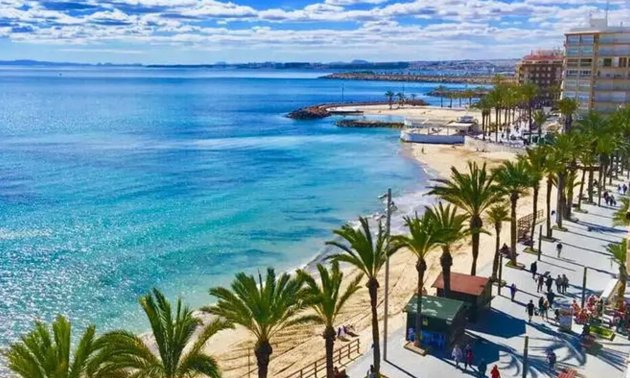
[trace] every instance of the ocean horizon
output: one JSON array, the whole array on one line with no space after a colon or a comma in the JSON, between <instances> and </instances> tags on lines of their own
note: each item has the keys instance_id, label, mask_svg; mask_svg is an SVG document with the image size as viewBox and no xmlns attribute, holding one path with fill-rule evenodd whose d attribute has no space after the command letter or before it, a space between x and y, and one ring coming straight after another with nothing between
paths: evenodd
<instances>
[{"instance_id":1,"label":"ocean horizon","mask_svg":"<svg viewBox=\"0 0 630 378\"><path fill-rule=\"evenodd\" d=\"M332 231L345 223L382 211L383 205L378 197L391 187L401 213L412 213L426 204L422 192L430 177L418 163L407 156L397 130L337 128L334 117L313 121L295 121L284 116L293 109L317 103L345 100L358 101L383 100L386 90L411 92L433 105L440 101L425 94L439 84L317 80L321 72L187 70L181 69L99 68L0 69L0 209L0 345L5 346L31 328L34 320L49 321L60 313L68 315L79 328L95 323L99 332L119 328L140 332L149 328L136 300L155 286L171 298L181 297L194 308L211 302L208 288L229 283L237 271L252 272L272 265L279 271L294 270L325 252L323 243L333 237Z\"/></svg>"}]
</instances>

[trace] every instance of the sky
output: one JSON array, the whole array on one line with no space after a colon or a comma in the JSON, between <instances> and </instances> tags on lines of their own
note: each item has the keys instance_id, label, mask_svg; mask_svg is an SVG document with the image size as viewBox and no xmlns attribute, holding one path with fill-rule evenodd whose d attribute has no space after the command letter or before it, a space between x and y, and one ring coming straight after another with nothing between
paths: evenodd
<instances>
[{"instance_id":1,"label":"sky","mask_svg":"<svg viewBox=\"0 0 630 378\"><path fill-rule=\"evenodd\" d=\"M607 0L230 0L0 0L0 60L27 59L97 63L193 64L223 62L305 61L314 62L349 61L355 59L378 61L397 61L516 58L538 48L561 48L564 32L571 28L587 24L589 17L603 17ZM630 0L608 0L610 24L619 25L624 21L630 27Z\"/></svg>"}]
</instances>

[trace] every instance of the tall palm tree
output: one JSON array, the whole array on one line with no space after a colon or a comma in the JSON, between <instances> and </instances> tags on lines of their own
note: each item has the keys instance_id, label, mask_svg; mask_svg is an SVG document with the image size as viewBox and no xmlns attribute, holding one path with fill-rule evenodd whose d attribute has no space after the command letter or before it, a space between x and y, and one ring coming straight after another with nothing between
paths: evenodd
<instances>
[{"instance_id":1,"label":"tall palm tree","mask_svg":"<svg viewBox=\"0 0 630 378\"><path fill-rule=\"evenodd\" d=\"M630 197L620 197L620 208L616 210L613 216L613 226L622 226L627 227L627 239L630 239ZM626 259L626 271L630 270L630 260ZM625 246L630 246L630 242L626 242ZM630 256L630 253L627 253L627 256Z\"/></svg>"},{"instance_id":2,"label":"tall palm tree","mask_svg":"<svg viewBox=\"0 0 630 378\"><path fill-rule=\"evenodd\" d=\"M479 253L479 249L480 235L483 231L483 226L482 215L489 207L501 200L502 195L495 184L493 174L487 170L485 162L480 168L475 162L468 162L468 172L461 172L455 167L451 167L451 175L449 179L439 179L435 180L438 184L432 187L429 194L438 196L450 203L454 205L468 215L470 222L470 232L472 235L472 251L473 259L471 269L471 275L476 275L477 261Z\"/></svg>"},{"instance_id":3,"label":"tall palm tree","mask_svg":"<svg viewBox=\"0 0 630 378\"><path fill-rule=\"evenodd\" d=\"M422 323L421 316L424 276L427 269L426 257L431 250L438 246L439 230L436 228L431 216L425 212L421 218L417 216L413 218L405 217L405 223L409 231L409 236L403 235L394 236L392 240L395 250L406 246L417 258L416 266L417 274L417 297L416 308L415 331L415 345L420 348Z\"/></svg>"},{"instance_id":4,"label":"tall palm tree","mask_svg":"<svg viewBox=\"0 0 630 378\"><path fill-rule=\"evenodd\" d=\"M104 335L103 340L106 346L101 354L101 358L105 359L102 370L109 376L114 376L129 372L131 377L178 378L195 377L201 375L212 378L222 377L217 361L203 351L210 338L223 329L231 328L230 324L222 320L215 320L204 326L199 319L194 317L191 309L183 304L179 298L174 309L162 293L158 289L153 289L152 293L143 296L139 302L147 317L157 349L156 355L139 336L127 331L114 331ZM201 327L200 335L195 338L194 334Z\"/></svg>"},{"instance_id":5,"label":"tall palm tree","mask_svg":"<svg viewBox=\"0 0 630 378\"><path fill-rule=\"evenodd\" d=\"M356 229L349 223L334 231L343 241L329 241L325 243L339 248L341 252L330 257L332 261L349 264L360 270L367 278L367 286L370 298L372 329L372 339L374 351L373 356L373 363L376 373L380 374L380 338L377 309L378 298L377 291L379 284L377 277L378 273L384 266L387 260L395 251L389 247L389 237L379 222L375 240L374 240L367 218L359 217L360 227Z\"/></svg>"},{"instance_id":6,"label":"tall palm tree","mask_svg":"<svg viewBox=\"0 0 630 378\"><path fill-rule=\"evenodd\" d=\"M333 359L335 336L335 323L338 316L349 298L360 289L360 281L363 275L359 275L342 291L342 287L344 274L340 270L338 262L333 260L330 271L322 264L317 265L320 283L316 282L315 278L305 271L301 270L298 271L298 276L305 284L305 301L315 314L304 316L314 323L324 325L324 330L322 336L325 340L326 358L326 366L327 378L335 378L334 371L334 363Z\"/></svg>"},{"instance_id":7,"label":"tall palm tree","mask_svg":"<svg viewBox=\"0 0 630 378\"><path fill-rule=\"evenodd\" d=\"M563 218L568 218L570 214L566 193L566 183L568 176L572 175L577 168L577 163L579 143L575 132L561 134L556 136L551 146L549 161L552 161L551 168L555 174L557 179L557 196L556 223L559 228L563 227Z\"/></svg>"},{"instance_id":8,"label":"tall palm tree","mask_svg":"<svg viewBox=\"0 0 630 378\"><path fill-rule=\"evenodd\" d=\"M628 254L628 243L627 239L623 239L621 243L615 243L607 245L607 250L611 255L611 260L618 266L619 272L619 277L618 277L620 284L618 288L617 295L617 301L623 303L626 287L628 276L628 271L626 266L627 262Z\"/></svg>"},{"instance_id":9,"label":"tall palm tree","mask_svg":"<svg viewBox=\"0 0 630 378\"><path fill-rule=\"evenodd\" d=\"M390 111L393 107L393 99L395 95L393 91L389 90L387 92L386 90L385 97L386 97L388 101Z\"/></svg>"},{"instance_id":10,"label":"tall palm tree","mask_svg":"<svg viewBox=\"0 0 630 378\"><path fill-rule=\"evenodd\" d=\"M558 107L560 111L564 118L564 132L570 132L573 120L573 116L578 108L578 103L575 99L569 98L562 98L558 103Z\"/></svg>"},{"instance_id":11,"label":"tall palm tree","mask_svg":"<svg viewBox=\"0 0 630 378\"><path fill-rule=\"evenodd\" d=\"M532 240L535 233L535 229L537 217L536 215L538 210L538 197L540 189L540 183L543 178L547 164L547 149L540 147L528 148L525 156L524 154L521 158L525 163L531 179L530 184L533 191L533 208L532 210L533 218L531 227L530 240Z\"/></svg>"},{"instance_id":12,"label":"tall palm tree","mask_svg":"<svg viewBox=\"0 0 630 378\"><path fill-rule=\"evenodd\" d=\"M538 88L535 84L531 83L528 83L521 85L519 89L522 96L523 101L527 107L528 115L529 138L529 142L531 143L532 121L532 110L534 105L534 101L538 95Z\"/></svg>"},{"instance_id":13,"label":"tall palm tree","mask_svg":"<svg viewBox=\"0 0 630 378\"><path fill-rule=\"evenodd\" d=\"M399 107L404 107L404 103L406 99L405 93L399 92L395 94L398 99L398 103Z\"/></svg>"},{"instance_id":14,"label":"tall palm tree","mask_svg":"<svg viewBox=\"0 0 630 378\"><path fill-rule=\"evenodd\" d=\"M542 128L545 122L546 122L548 118L544 111L540 110L533 113L533 121L536 125L538 130L538 141L539 145L541 143L542 133Z\"/></svg>"},{"instance_id":15,"label":"tall palm tree","mask_svg":"<svg viewBox=\"0 0 630 378\"><path fill-rule=\"evenodd\" d=\"M456 207L451 205L443 206L442 201L436 205L425 210L430 221L439 232L436 242L442 247L442 254L440 258L444 283L444 292L447 297L450 293L450 272L453 259L450 251L453 244L466 237L471 232L464 226L468 220L467 214L459 214Z\"/></svg>"},{"instance_id":16,"label":"tall palm tree","mask_svg":"<svg viewBox=\"0 0 630 378\"><path fill-rule=\"evenodd\" d=\"M257 339L253 350L257 360L258 378L266 378L268 374L268 367L273 350L271 343L278 333L294 325L303 323L297 315L305 308L306 304L302 299L304 295L302 281L285 273L277 277L274 269L268 268L264 282L260 273L257 281L254 276L238 273L229 288L217 287L210 289L210 294L219 300L216 304L202 308L202 311L221 317L230 323L242 326L250 332Z\"/></svg>"},{"instance_id":17,"label":"tall palm tree","mask_svg":"<svg viewBox=\"0 0 630 378\"><path fill-rule=\"evenodd\" d=\"M522 159L515 163L510 161L505 162L495 170L495 179L505 195L509 196L511 206L510 235L511 261L514 266L516 265L517 219L517 202L520 197L527 194L528 189L531 185L531 179L525 163Z\"/></svg>"},{"instance_id":18,"label":"tall palm tree","mask_svg":"<svg viewBox=\"0 0 630 378\"><path fill-rule=\"evenodd\" d=\"M495 232L495 252L493 260L492 275L492 280L497 282L497 273L499 264L500 250L500 240L502 227L502 223L510 220L509 212L507 207L504 203L500 203L493 206L487 211L486 215L487 221L493 224Z\"/></svg>"},{"instance_id":19,"label":"tall palm tree","mask_svg":"<svg viewBox=\"0 0 630 378\"><path fill-rule=\"evenodd\" d=\"M23 378L41 378L66 377L78 378L107 377L98 371L99 365L95 357L103 344L96 335L95 326L89 326L84 332L74 350L72 350L72 343L71 339L72 329L70 322L64 316L59 315L52 324L51 330L42 322L36 322L34 330L23 336L20 341L14 343L3 353L7 360L7 366L16 375Z\"/></svg>"}]
</instances>

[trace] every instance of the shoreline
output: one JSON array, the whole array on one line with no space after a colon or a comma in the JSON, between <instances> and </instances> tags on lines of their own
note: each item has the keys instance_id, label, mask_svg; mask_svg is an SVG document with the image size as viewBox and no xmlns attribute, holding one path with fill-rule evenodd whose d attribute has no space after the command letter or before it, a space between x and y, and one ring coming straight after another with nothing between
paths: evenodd
<instances>
[{"instance_id":1,"label":"shoreline","mask_svg":"<svg viewBox=\"0 0 630 378\"><path fill-rule=\"evenodd\" d=\"M426 185L394 197L394 202L400 201L407 196L416 204L417 209L437 200L426 195L432 179L449 177L451 165L464 170L468 160L487 163L490 168L505 160L516 158L512 153L480 153L461 146L402 144L400 153L405 157L413 159L428 176ZM301 326L282 333L273 345L274 349L270 371L273 376L283 376L308 366L324 356L324 343L319 326ZM238 328L221 332L209 343L207 349L220 363L226 377L239 377L247 374L249 365L254 370L256 365L252 349L253 341L246 330ZM409 250L401 250L390 259L390 295L389 330L393 331L404 325L402 310L416 288L415 256ZM339 316L339 325L353 325L361 342L361 352L365 353L369 348L371 337L369 299L367 290L363 288L349 300L345 308ZM453 247L454 262L452 270L456 272L468 273L471 261L469 238ZM425 289L430 293L434 291L430 286L440 273L439 253L435 252L427 258L428 270L425 276ZM479 266L490 263L494 252L494 235L482 235L480 245ZM334 250L324 248L310 260L298 267L313 272L317 264L322 262ZM379 275L379 319L383 320L384 280L384 269ZM526 197L521 200L519 206L519 214L524 215L531 211L531 198ZM360 273L355 269L347 266L341 266L347 283ZM410 212L396 211L392 218L392 233L397 233L395 223L402 223L402 217ZM502 231L502 240L508 240L510 227L504 227ZM344 344L344 341L337 341L336 348ZM545 197L541 192L540 201Z\"/></svg>"}]
</instances>

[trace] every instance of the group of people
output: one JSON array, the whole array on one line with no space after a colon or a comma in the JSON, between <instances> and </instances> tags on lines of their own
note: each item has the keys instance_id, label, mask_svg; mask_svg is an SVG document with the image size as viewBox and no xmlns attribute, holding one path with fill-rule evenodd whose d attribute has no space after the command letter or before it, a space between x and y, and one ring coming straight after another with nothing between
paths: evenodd
<instances>
[{"instance_id":1,"label":"group of people","mask_svg":"<svg viewBox=\"0 0 630 378\"><path fill-rule=\"evenodd\" d=\"M619 185L617 186L617 190L620 195L624 195L626 194L628 190L628 186L624 183L623 185Z\"/></svg>"},{"instance_id":2,"label":"group of people","mask_svg":"<svg viewBox=\"0 0 630 378\"><path fill-rule=\"evenodd\" d=\"M457 368L459 368L460 363L463 363L464 367L462 368L466 371L470 366L471 370L473 368L474 356L472 346L468 343L462 351L462 349L459 344L455 344L451 356L453 359ZM487 365L486 361L482 358L477 366L477 373L479 377L486 377ZM500 378L501 376L497 365L494 365L490 373L492 378Z\"/></svg>"},{"instance_id":3,"label":"group of people","mask_svg":"<svg viewBox=\"0 0 630 378\"><path fill-rule=\"evenodd\" d=\"M603 194L603 197L605 201L608 206L616 206L616 200L612 194L611 194L607 191L606 190Z\"/></svg>"}]
</instances>

